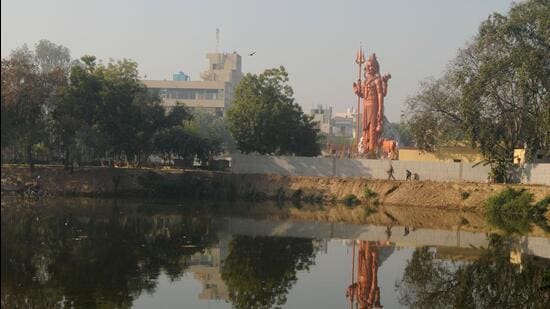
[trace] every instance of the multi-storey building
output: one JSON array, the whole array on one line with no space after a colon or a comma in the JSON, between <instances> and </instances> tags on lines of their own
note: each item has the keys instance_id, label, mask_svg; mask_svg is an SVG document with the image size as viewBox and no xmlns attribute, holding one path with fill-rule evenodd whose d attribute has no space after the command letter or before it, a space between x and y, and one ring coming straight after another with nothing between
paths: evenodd
<instances>
[{"instance_id":1,"label":"multi-storey building","mask_svg":"<svg viewBox=\"0 0 550 309\"><path fill-rule=\"evenodd\" d=\"M191 108L206 111L222 117L231 104L234 89L242 77L241 64L241 56L234 52L232 53L209 53L205 56L209 61L209 68L201 74L202 81L193 81L183 78L181 74L174 74L174 80L169 81L165 80L142 80L145 85L151 91L158 94L162 100L163 106L168 109L172 108L178 101Z\"/></svg>"}]
</instances>

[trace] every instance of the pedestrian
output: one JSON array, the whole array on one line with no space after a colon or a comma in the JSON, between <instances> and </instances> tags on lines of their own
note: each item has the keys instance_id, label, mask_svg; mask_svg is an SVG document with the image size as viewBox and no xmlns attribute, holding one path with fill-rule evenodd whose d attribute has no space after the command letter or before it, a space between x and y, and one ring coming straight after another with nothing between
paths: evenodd
<instances>
[{"instance_id":1,"label":"pedestrian","mask_svg":"<svg viewBox=\"0 0 550 309\"><path fill-rule=\"evenodd\" d=\"M406 172L406 181L410 181L411 179L412 173L411 171L407 169Z\"/></svg>"},{"instance_id":2,"label":"pedestrian","mask_svg":"<svg viewBox=\"0 0 550 309\"><path fill-rule=\"evenodd\" d=\"M394 170L392 165L390 163L390 166L388 170L387 169L388 176L388 180L393 180L391 179L395 180L395 178L393 174L394 174Z\"/></svg>"}]
</instances>

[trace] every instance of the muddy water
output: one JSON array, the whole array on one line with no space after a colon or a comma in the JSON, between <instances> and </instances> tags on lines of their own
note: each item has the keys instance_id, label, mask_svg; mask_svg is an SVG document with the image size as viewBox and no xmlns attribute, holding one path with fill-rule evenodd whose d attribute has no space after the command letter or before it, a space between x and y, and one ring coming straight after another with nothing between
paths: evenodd
<instances>
[{"instance_id":1,"label":"muddy water","mask_svg":"<svg viewBox=\"0 0 550 309\"><path fill-rule=\"evenodd\" d=\"M1 296L3 308L107 307L164 308L341 308L349 306L399 308L415 307L424 308L459 307L471 308L542 307L550 300L550 237L543 235L510 235L442 226L432 223L429 227L414 225L393 216L388 224L354 224L340 222L293 220L280 216L286 205L262 217L257 209L272 209L272 205L239 205L229 209L226 205L190 203L163 204L132 200L52 199L41 203L3 199L2 204L1 247ZM315 211L315 206L302 206L298 212Z\"/></svg>"}]
</instances>

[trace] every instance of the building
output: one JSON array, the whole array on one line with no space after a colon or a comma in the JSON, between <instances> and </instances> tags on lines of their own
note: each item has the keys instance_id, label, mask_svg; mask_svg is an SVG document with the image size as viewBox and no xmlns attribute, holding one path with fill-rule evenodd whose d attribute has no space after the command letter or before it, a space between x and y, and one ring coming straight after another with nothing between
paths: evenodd
<instances>
[{"instance_id":1,"label":"building","mask_svg":"<svg viewBox=\"0 0 550 309\"><path fill-rule=\"evenodd\" d=\"M351 137L355 138L356 124L356 113L354 109L348 108L346 112L339 113L335 113L334 117L332 119L332 132L334 136Z\"/></svg>"},{"instance_id":2,"label":"building","mask_svg":"<svg viewBox=\"0 0 550 309\"><path fill-rule=\"evenodd\" d=\"M178 102L184 103L187 107L212 113L221 117L230 106L233 96L234 89L242 77L241 64L241 56L235 52L231 53L209 53L205 56L209 61L209 68L201 74L202 81L193 81L189 79L189 76L182 72L174 75L172 81L162 80L141 80L150 91L159 95L165 108L170 109Z\"/></svg>"},{"instance_id":3,"label":"building","mask_svg":"<svg viewBox=\"0 0 550 309\"><path fill-rule=\"evenodd\" d=\"M320 104L315 108L311 109L310 114L313 117L312 120L316 125L316 127L319 131L321 133L328 135L332 135L332 127L331 123L332 119L332 107L324 108Z\"/></svg>"}]
</instances>

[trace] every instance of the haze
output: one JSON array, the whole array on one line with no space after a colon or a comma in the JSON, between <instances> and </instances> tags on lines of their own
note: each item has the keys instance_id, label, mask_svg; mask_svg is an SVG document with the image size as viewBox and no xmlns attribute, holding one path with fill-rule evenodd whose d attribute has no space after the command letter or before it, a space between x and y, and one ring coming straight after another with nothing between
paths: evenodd
<instances>
[{"instance_id":1,"label":"haze","mask_svg":"<svg viewBox=\"0 0 550 309\"><path fill-rule=\"evenodd\" d=\"M243 56L243 72L259 73L268 68L284 65L289 73L296 99L307 113L312 106L320 104L341 112L357 103L350 86L357 77L355 53L361 41L368 54L376 52L380 61L382 74L389 71L392 75L386 100L386 115L392 122L398 122L406 98L416 92L419 82L430 76L440 76L447 64L461 47L476 34L479 24L493 12L506 13L513 2L506 0L485 0L444 1L438 0L400 1L329 1L321 3L313 1L104 1L36 1L1 1L1 57L7 57L12 50L26 43L31 47L42 38L70 48L73 59L89 53L103 60L129 58L138 61L141 73L149 79L170 79L173 73L182 70L195 79L199 79L199 73L206 69L205 53L216 51L216 27L220 28L220 51L237 52Z\"/></svg>"}]
</instances>

